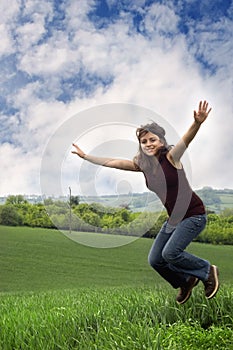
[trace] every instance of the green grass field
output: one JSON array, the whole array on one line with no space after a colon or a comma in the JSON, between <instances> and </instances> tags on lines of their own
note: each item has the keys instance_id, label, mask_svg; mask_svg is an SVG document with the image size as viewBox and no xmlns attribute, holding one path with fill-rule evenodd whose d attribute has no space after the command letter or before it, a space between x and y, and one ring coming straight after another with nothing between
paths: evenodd
<instances>
[{"instance_id":1,"label":"green grass field","mask_svg":"<svg viewBox=\"0 0 233 350\"><path fill-rule=\"evenodd\" d=\"M176 292L148 266L147 256L153 240L147 239L137 239L132 243L109 249L93 248L76 243L58 231L52 230L0 226L0 293L0 350L20 349L41 350L70 349L89 350L93 349L104 350L112 349L117 350L155 350L222 349L233 350L233 307L232 266L233 246L217 246L194 243L190 245L189 251L209 260L219 266L221 287L216 297L209 301L204 298L202 282L195 288L189 301L184 306L178 306L175 302ZM118 238L123 243L124 237L111 237L115 243ZM98 239L95 233L92 240Z\"/></svg>"},{"instance_id":2,"label":"green grass field","mask_svg":"<svg viewBox=\"0 0 233 350\"><path fill-rule=\"evenodd\" d=\"M147 256L153 241L149 239L137 239L133 242L120 247L104 249L85 246L77 243L69 239L58 230L35 229L26 227L8 227L0 226L0 244L1 248L0 257L0 292L33 291L43 291L69 288L115 286L154 286L166 283L149 266L147 262ZM218 246L196 243L192 243L189 248L191 252L206 259L219 266L222 283L233 283L232 264L233 246ZM83 235L90 235L97 239L97 234L83 233ZM127 238L119 236L119 240ZM114 243L117 238L113 236Z\"/></svg>"}]
</instances>

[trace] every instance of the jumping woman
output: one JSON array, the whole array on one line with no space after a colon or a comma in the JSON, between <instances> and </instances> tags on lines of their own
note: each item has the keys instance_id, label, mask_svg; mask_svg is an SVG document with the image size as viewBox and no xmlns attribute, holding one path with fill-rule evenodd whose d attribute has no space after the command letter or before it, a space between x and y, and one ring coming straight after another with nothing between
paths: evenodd
<instances>
[{"instance_id":1,"label":"jumping woman","mask_svg":"<svg viewBox=\"0 0 233 350\"><path fill-rule=\"evenodd\" d=\"M128 160L98 157L84 153L76 144L73 144L74 148L73 153L86 160L92 163L108 167L124 170L142 172L145 178L146 184L149 190L153 191L160 199L167 211L168 217L154 241L148 257L149 264L174 288L179 288L179 292L176 298L177 303L183 304L188 300L191 295L193 287L197 285L199 281L203 281L206 299L210 299L215 296L219 288L218 271L217 266L213 265L208 261L184 251L190 243L197 237L204 228L206 224L206 215L205 208L202 201L191 188L186 177L181 160L185 151L210 113L211 109L206 101L200 101L198 111L194 111L193 115L194 119L192 124L188 130L175 146L169 146L165 138L165 130L155 122L140 127L135 131L139 142L139 151L133 160Z\"/></svg>"}]
</instances>

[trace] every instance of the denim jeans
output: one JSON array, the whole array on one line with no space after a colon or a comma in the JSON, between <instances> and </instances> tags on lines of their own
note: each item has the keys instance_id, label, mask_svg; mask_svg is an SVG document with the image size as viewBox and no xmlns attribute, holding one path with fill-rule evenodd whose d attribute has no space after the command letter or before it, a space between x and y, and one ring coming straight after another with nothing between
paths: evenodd
<instances>
[{"instance_id":1,"label":"denim jeans","mask_svg":"<svg viewBox=\"0 0 233 350\"><path fill-rule=\"evenodd\" d=\"M200 258L184 251L188 245L204 228L206 224L206 215L197 215L185 219L178 223L177 226L171 226L167 221L164 223L153 244L148 257L149 264L166 280L175 288L182 287L190 276L194 276L203 281L207 280L210 268L210 263L206 260Z\"/></svg>"}]
</instances>

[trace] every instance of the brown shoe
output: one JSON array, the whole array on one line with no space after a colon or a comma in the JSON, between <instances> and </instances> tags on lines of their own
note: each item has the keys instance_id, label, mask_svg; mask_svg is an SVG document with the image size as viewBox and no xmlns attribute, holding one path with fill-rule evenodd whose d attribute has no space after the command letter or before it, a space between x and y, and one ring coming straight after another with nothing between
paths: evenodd
<instances>
[{"instance_id":1,"label":"brown shoe","mask_svg":"<svg viewBox=\"0 0 233 350\"><path fill-rule=\"evenodd\" d=\"M213 265L211 265L210 268L210 270L208 278L204 283L205 289L205 296L209 299L213 298L216 294L219 288L219 283L218 276L219 274L217 266Z\"/></svg>"},{"instance_id":2,"label":"brown shoe","mask_svg":"<svg viewBox=\"0 0 233 350\"><path fill-rule=\"evenodd\" d=\"M184 304L190 297L191 296L193 287L194 287L198 284L199 280L199 279L193 276L191 276L185 284L181 288L180 286L180 290L176 298L177 303L180 304Z\"/></svg>"}]
</instances>

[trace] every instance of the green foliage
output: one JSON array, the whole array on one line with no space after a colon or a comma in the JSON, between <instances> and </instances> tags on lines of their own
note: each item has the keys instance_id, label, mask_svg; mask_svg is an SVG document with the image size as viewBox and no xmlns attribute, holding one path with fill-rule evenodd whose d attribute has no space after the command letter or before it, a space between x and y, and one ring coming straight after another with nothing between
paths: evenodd
<instances>
[{"instance_id":1,"label":"green foliage","mask_svg":"<svg viewBox=\"0 0 233 350\"><path fill-rule=\"evenodd\" d=\"M80 202L79 196L71 196L70 199L70 203L72 207L79 205L79 201Z\"/></svg>"},{"instance_id":2,"label":"green foliage","mask_svg":"<svg viewBox=\"0 0 233 350\"><path fill-rule=\"evenodd\" d=\"M167 218L166 211L158 212L149 212L145 211L135 213L124 207L115 208L103 205L99 203L79 203L79 197L75 195L72 199L72 208L67 202L59 201L54 201L50 198L46 199L44 203L32 204L26 201L22 195L9 196L5 204L0 206L0 224L5 225L24 225L34 227L57 228L63 230L87 231L111 233L117 233L121 234L154 238L158 233L162 225ZM199 242L219 244L233 244L233 209L228 208L217 214L209 211L207 225L205 229L195 240ZM201 190L214 200L216 193L208 188ZM215 199L216 204L218 199Z\"/></svg>"},{"instance_id":3,"label":"green foliage","mask_svg":"<svg viewBox=\"0 0 233 350\"><path fill-rule=\"evenodd\" d=\"M73 209L73 214L77 215L80 219L82 223L81 229L85 229L85 223L93 226L93 228L87 227L88 230L93 230L94 227L95 232L99 227L99 231L103 230L104 232L109 231L110 233L113 228L117 231L127 232L127 227L126 229L128 223L135 219L135 214L124 208L120 208L106 207L101 204L97 203L93 203L89 204L85 203L81 203Z\"/></svg>"},{"instance_id":4,"label":"green foliage","mask_svg":"<svg viewBox=\"0 0 233 350\"><path fill-rule=\"evenodd\" d=\"M27 203L27 202L22 195L11 195L9 196L8 196L6 200L6 204L18 205L19 204Z\"/></svg>"},{"instance_id":5,"label":"green foliage","mask_svg":"<svg viewBox=\"0 0 233 350\"><path fill-rule=\"evenodd\" d=\"M94 226L99 226L100 224L100 217L96 214L92 212L88 211L89 212L85 212L82 217L83 221L88 224Z\"/></svg>"},{"instance_id":6,"label":"green foliage","mask_svg":"<svg viewBox=\"0 0 233 350\"><path fill-rule=\"evenodd\" d=\"M22 225L22 217L18 212L14 205L8 203L8 204L5 205L1 207L0 214L0 223L1 225L18 226Z\"/></svg>"},{"instance_id":7,"label":"green foliage","mask_svg":"<svg viewBox=\"0 0 233 350\"><path fill-rule=\"evenodd\" d=\"M225 217L224 212L220 215L214 214L210 214L208 215L208 219L206 227L203 231L197 238L196 240L200 242L218 244L228 244L232 245L233 243L233 226L232 224L233 220L233 216L226 216Z\"/></svg>"},{"instance_id":8,"label":"green foliage","mask_svg":"<svg viewBox=\"0 0 233 350\"><path fill-rule=\"evenodd\" d=\"M30 211L27 211L27 213L25 219L25 224L32 227L53 227L45 209L45 208L42 204L39 204L35 205L30 205Z\"/></svg>"}]
</instances>

